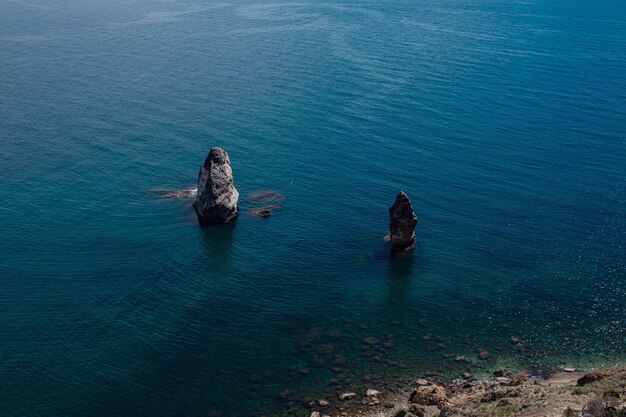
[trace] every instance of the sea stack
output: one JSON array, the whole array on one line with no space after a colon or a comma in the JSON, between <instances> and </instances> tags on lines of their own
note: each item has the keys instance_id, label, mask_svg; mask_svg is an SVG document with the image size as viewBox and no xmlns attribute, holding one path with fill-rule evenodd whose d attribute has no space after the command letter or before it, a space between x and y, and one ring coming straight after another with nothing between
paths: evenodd
<instances>
[{"instance_id":1,"label":"sea stack","mask_svg":"<svg viewBox=\"0 0 626 417\"><path fill-rule=\"evenodd\" d=\"M237 205L239 194L234 185L231 165L227 152L223 149L219 147L213 147L206 158L199 172L197 194L193 204L196 213L201 226L223 224L228 222L237 216Z\"/></svg>"},{"instance_id":2,"label":"sea stack","mask_svg":"<svg viewBox=\"0 0 626 417\"><path fill-rule=\"evenodd\" d=\"M401 191L397 196L395 202L389 209L390 217L390 229L389 240L392 245L392 251L395 253L412 249L415 245L415 234L414 230L418 220L413 208L410 200L407 194Z\"/></svg>"}]
</instances>

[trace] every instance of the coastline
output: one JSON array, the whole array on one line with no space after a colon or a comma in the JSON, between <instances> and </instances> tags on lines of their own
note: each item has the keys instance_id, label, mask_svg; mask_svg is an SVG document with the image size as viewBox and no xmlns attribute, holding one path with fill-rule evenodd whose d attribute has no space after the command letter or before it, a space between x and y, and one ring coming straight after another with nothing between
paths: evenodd
<instances>
[{"instance_id":1,"label":"coastline","mask_svg":"<svg viewBox=\"0 0 626 417\"><path fill-rule=\"evenodd\" d=\"M525 372L512 373L504 369L495 370L492 378L480 380L470 378L445 381L434 378L417 380L403 391L386 393L377 391L373 388L365 393L349 393L351 398L334 402L316 401L310 404L310 417L338 416L349 417L479 417L506 416L531 417L572 417L576 416L593 417L626 417L626 366L584 372L567 367L562 371L549 375L530 376Z\"/></svg>"}]
</instances>

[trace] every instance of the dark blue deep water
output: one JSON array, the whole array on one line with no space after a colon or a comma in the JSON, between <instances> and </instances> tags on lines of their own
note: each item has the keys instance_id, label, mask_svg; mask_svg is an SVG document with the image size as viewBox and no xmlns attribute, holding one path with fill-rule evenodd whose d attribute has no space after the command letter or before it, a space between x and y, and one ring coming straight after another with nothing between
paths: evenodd
<instances>
[{"instance_id":1,"label":"dark blue deep water","mask_svg":"<svg viewBox=\"0 0 626 417\"><path fill-rule=\"evenodd\" d=\"M585 369L626 363L626 3L622 0L401 0L276 3L128 0L1 0L0 13L0 416L246 416L283 413L289 405L278 402L277 393L290 388L296 407L305 396L332 396L335 389L392 388L385 383L431 372L448 379L468 370L480 376L499 366L535 371L556 369L566 364ZM211 146L223 146L231 155L242 215L233 225L199 229L188 200L165 200L150 190L193 187L199 167ZM390 261L385 241L389 207L399 189L408 192L418 213L418 248L411 257ZM285 194L283 205L269 220L249 217L250 195L262 188ZM361 340L371 336L388 345L369 349ZM487 362L476 359L476 348L486 348L493 354ZM507 340L518 335L528 350L521 352ZM474 363L459 366L448 355L464 355Z\"/></svg>"}]
</instances>

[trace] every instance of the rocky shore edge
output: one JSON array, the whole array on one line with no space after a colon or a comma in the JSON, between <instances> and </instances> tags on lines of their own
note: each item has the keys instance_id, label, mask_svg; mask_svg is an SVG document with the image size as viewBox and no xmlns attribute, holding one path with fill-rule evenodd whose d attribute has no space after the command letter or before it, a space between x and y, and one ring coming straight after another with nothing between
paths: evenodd
<instances>
[{"instance_id":1,"label":"rocky shore edge","mask_svg":"<svg viewBox=\"0 0 626 417\"><path fill-rule=\"evenodd\" d=\"M563 371L547 377L531 376L524 372L513 373L503 369L496 370L491 380L475 380L469 375L464 379L447 382L434 379L419 379L404 393L387 395L373 387L362 393L348 392L339 395L337 401L313 400L309 403L311 417L484 417L505 416L528 417L626 417L626 366L581 373L567 366Z\"/></svg>"}]
</instances>

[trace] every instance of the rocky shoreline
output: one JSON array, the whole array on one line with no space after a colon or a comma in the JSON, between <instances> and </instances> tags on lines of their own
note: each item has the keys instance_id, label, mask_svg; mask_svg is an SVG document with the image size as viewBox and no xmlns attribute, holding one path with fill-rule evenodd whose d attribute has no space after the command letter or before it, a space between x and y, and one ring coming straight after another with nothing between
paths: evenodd
<instances>
[{"instance_id":1,"label":"rocky shoreline","mask_svg":"<svg viewBox=\"0 0 626 417\"><path fill-rule=\"evenodd\" d=\"M362 393L348 392L338 395L337 401L313 400L309 403L311 417L482 417L505 416L532 417L626 417L626 367L607 369L585 373L566 366L563 371L547 377L530 376L525 372L512 373L504 369L496 370L492 379L479 381L471 378L446 382L435 379L419 379L410 387L402 393L388 393L371 388Z\"/></svg>"}]
</instances>

